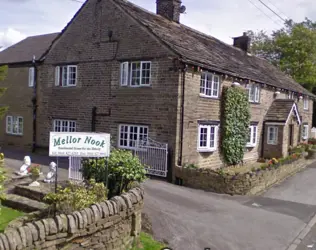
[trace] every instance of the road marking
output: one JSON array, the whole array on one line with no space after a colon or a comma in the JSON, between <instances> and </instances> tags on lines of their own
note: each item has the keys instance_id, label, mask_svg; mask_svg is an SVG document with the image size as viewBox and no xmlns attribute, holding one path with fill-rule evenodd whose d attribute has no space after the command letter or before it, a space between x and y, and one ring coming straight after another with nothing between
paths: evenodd
<instances>
[{"instance_id":1,"label":"road marking","mask_svg":"<svg viewBox=\"0 0 316 250\"><path fill-rule=\"evenodd\" d=\"M253 203L252 206L259 207L261 207L261 205L257 203Z\"/></svg>"}]
</instances>

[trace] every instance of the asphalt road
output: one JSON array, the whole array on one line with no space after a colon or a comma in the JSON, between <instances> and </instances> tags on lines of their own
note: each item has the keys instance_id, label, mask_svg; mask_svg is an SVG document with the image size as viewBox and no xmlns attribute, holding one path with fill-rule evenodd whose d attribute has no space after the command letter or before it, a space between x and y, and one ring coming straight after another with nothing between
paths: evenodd
<instances>
[{"instance_id":1,"label":"asphalt road","mask_svg":"<svg viewBox=\"0 0 316 250\"><path fill-rule=\"evenodd\" d=\"M148 180L145 184L145 211L152 221L155 237L159 240L168 242L170 247L175 250L189 249L194 250L202 250L207 247L213 250L286 250L315 214L316 209L316 170L313 166L290 178L281 184L273 187L267 192L261 196L254 197L228 196L186 188L155 180ZM314 227L301 243L298 250L313 249L307 247L316 242L316 227Z\"/></svg>"}]
</instances>

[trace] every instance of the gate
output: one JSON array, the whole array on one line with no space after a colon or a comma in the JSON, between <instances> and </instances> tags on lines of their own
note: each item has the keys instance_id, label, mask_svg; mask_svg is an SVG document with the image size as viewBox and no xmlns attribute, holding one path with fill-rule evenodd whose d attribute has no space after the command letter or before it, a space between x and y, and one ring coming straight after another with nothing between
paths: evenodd
<instances>
[{"instance_id":1,"label":"gate","mask_svg":"<svg viewBox=\"0 0 316 250\"><path fill-rule=\"evenodd\" d=\"M79 157L69 157L69 179L71 180L78 181L82 181L83 179L81 171L81 158Z\"/></svg>"},{"instance_id":2,"label":"gate","mask_svg":"<svg viewBox=\"0 0 316 250\"><path fill-rule=\"evenodd\" d=\"M136 149L133 150L134 154L139 158L141 163L146 167L147 174L162 177L167 177L168 167L168 144L162 143L157 142L149 138L148 139L139 143ZM83 158L77 157L69 157L69 179L77 181L82 181L83 179L81 171L81 159Z\"/></svg>"},{"instance_id":3,"label":"gate","mask_svg":"<svg viewBox=\"0 0 316 250\"><path fill-rule=\"evenodd\" d=\"M168 144L164 143L160 143L153 140L149 138L148 137L146 141L141 141L138 146L134 151L134 154L137 155L140 160L142 164L144 164L148 174L151 175L162 177L167 177L168 167Z\"/></svg>"}]
</instances>

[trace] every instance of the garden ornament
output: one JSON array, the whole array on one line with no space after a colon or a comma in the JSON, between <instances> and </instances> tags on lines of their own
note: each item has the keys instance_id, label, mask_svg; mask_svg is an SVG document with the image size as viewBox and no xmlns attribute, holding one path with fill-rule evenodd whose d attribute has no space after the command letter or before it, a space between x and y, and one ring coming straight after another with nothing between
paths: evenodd
<instances>
[{"instance_id":1,"label":"garden ornament","mask_svg":"<svg viewBox=\"0 0 316 250\"><path fill-rule=\"evenodd\" d=\"M57 166L55 162L51 162L49 165L49 171L45 179L44 180L45 183L50 183L55 182L56 168Z\"/></svg>"}]
</instances>

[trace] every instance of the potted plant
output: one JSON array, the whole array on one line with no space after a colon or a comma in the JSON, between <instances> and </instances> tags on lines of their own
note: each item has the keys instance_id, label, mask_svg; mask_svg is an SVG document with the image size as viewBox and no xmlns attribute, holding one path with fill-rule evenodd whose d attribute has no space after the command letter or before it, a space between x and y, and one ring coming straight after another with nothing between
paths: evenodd
<instances>
[{"instance_id":1,"label":"potted plant","mask_svg":"<svg viewBox=\"0 0 316 250\"><path fill-rule=\"evenodd\" d=\"M38 165L32 165L29 169L29 173L32 175L30 176L33 182L37 181L38 177L39 179L40 173L40 166Z\"/></svg>"}]
</instances>

